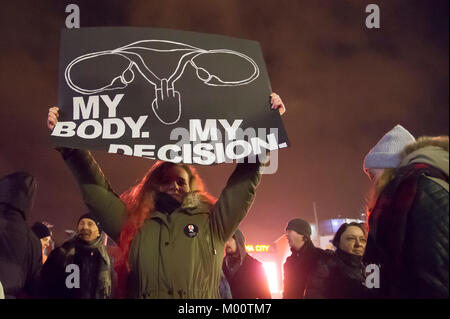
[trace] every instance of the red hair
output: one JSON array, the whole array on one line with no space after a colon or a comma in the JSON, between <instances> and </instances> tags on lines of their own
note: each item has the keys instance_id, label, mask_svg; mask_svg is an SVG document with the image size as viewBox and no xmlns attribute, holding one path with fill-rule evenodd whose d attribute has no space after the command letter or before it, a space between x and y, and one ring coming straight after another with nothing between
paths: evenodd
<instances>
[{"instance_id":1,"label":"red hair","mask_svg":"<svg viewBox=\"0 0 450 319\"><path fill-rule=\"evenodd\" d=\"M183 168L187 173L189 177L190 192L198 192L206 202L212 205L216 203L216 198L206 192L204 184L194 167L184 164L177 164L169 162L158 161L149 169L144 177L135 185L121 195L120 197L127 209L127 218L124 226L121 231L119 242L120 254L117 258L115 269L118 274L119 285L119 297L124 297L127 275L130 269L128 261L130 244L143 224L146 219L151 216L155 209L155 201L164 177L167 171L176 166Z\"/></svg>"}]
</instances>

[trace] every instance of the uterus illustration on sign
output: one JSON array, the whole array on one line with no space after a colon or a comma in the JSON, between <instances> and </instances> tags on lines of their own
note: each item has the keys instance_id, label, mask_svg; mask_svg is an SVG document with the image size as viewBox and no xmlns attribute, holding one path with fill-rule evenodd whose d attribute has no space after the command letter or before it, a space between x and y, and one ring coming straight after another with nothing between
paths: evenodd
<instances>
[{"instance_id":1,"label":"uterus illustration on sign","mask_svg":"<svg viewBox=\"0 0 450 319\"><path fill-rule=\"evenodd\" d=\"M223 87L248 85L258 77L260 72L258 66L253 59L242 53L227 49L220 49L206 50L183 43L165 40L141 40L116 49L90 53L77 57L68 64L65 70L65 79L68 86L73 90L82 94L94 94L112 90L123 89L134 80L136 71L149 83L154 86L155 97L151 103L151 107L157 119L165 125L171 125L177 123L181 117L182 107L182 98L179 91L175 90L175 83L183 74L188 65L195 69L195 73L198 79L208 86ZM127 68L119 75L113 78L107 85L94 89L88 89L77 86L71 78L71 72L73 67L83 61L103 57L101 56L114 55L127 59L129 63ZM223 54L236 57L249 64L251 71L240 79L233 80L227 79L225 80L203 68L197 60L200 56L209 55L217 55L217 60L213 59L214 63L221 63L220 58ZM177 53L180 57L174 71L168 75L158 76L150 68L148 59L144 59L143 55L151 52L169 54Z\"/></svg>"}]
</instances>

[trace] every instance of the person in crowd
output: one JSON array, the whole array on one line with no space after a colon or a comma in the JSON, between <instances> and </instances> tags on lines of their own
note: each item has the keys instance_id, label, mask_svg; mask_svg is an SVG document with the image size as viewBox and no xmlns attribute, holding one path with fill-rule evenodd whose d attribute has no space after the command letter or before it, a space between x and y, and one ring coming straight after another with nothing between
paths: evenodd
<instances>
[{"instance_id":1,"label":"person in crowd","mask_svg":"<svg viewBox=\"0 0 450 319\"><path fill-rule=\"evenodd\" d=\"M241 231L237 229L233 236L225 243L225 251L226 255L223 261L222 268L228 282L230 286L232 298L235 299L271 299L271 295L266 275L262 263L252 257L246 252L245 245L245 238Z\"/></svg>"},{"instance_id":2,"label":"person in crowd","mask_svg":"<svg viewBox=\"0 0 450 319\"><path fill-rule=\"evenodd\" d=\"M0 282L2 283L4 294L6 298L27 298L35 296L40 271L42 264L41 244L38 238L34 234L26 222L34 203L37 186L35 179L32 175L24 172L16 172L0 179Z\"/></svg>"},{"instance_id":3,"label":"person in crowd","mask_svg":"<svg viewBox=\"0 0 450 319\"><path fill-rule=\"evenodd\" d=\"M408 145L400 152L391 152L389 141L381 140L370 152L366 158L366 162L382 171L374 182L372 197L368 206L368 216L369 230L367 248L363 259L366 264L376 264L380 266L380 295L384 298L449 298L449 202L448 187L449 165L449 143L448 136L438 137L421 137L415 142Z\"/></svg>"},{"instance_id":4,"label":"person in crowd","mask_svg":"<svg viewBox=\"0 0 450 319\"><path fill-rule=\"evenodd\" d=\"M305 297L306 283L311 273L317 266L320 261L328 256L326 252L319 248L315 247L311 240L311 228L308 222L298 218L290 220L286 228L286 235L292 254L286 260L284 264L284 278L283 299L302 299Z\"/></svg>"},{"instance_id":5,"label":"person in crowd","mask_svg":"<svg viewBox=\"0 0 450 319\"><path fill-rule=\"evenodd\" d=\"M46 298L77 299L109 299L112 295L112 267L110 261L101 232L100 224L94 215L90 213L86 213L80 217L77 226L77 235L60 246L51 252L47 261L42 267L40 287L39 293L41 297Z\"/></svg>"},{"instance_id":6,"label":"person in crowd","mask_svg":"<svg viewBox=\"0 0 450 319\"><path fill-rule=\"evenodd\" d=\"M342 224L336 233L332 242L336 249L335 253L328 258L321 261L316 269L314 269L311 275L308 279L305 296L308 299L359 299L371 297L369 289L365 285L365 267L362 262L362 257L365 250L367 239L367 233L364 224L352 222Z\"/></svg>"},{"instance_id":7,"label":"person in crowd","mask_svg":"<svg viewBox=\"0 0 450 319\"><path fill-rule=\"evenodd\" d=\"M226 186L217 200L207 193L201 179L192 166L158 161L136 185L120 196L116 195L90 152L66 148L60 150L65 161L72 171L80 186L85 203L96 217L100 220L104 230L121 248L123 261L116 260L119 279L119 291L126 287L126 298L220 298L219 285L222 269L223 256L216 251L224 251L224 244L233 234L251 206L260 177L261 163L238 163ZM52 130L56 124L58 117L58 107L49 109L47 125ZM286 110L279 95L271 94L272 108L282 113Z\"/></svg>"},{"instance_id":8,"label":"person in crowd","mask_svg":"<svg viewBox=\"0 0 450 319\"><path fill-rule=\"evenodd\" d=\"M45 253L46 249L50 248L51 237L51 233L49 228L44 224L40 222L35 222L37 223L34 223L32 227L31 227L34 233L40 240L42 248L42 261L44 264L47 259L47 255Z\"/></svg>"}]
</instances>

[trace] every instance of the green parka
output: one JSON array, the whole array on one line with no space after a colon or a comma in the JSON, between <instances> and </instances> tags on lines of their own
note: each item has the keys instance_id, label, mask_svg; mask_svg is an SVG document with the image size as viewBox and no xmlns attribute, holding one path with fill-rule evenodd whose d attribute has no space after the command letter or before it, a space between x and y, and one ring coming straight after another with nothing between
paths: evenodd
<instances>
[{"instance_id":1,"label":"green parka","mask_svg":"<svg viewBox=\"0 0 450 319\"><path fill-rule=\"evenodd\" d=\"M199 298L220 298L219 285L223 258L224 244L236 230L252 204L255 194L255 190L260 180L260 164L250 164L246 163L237 165L215 205L211 206L200 194L194 192L187 195L180 207L169 215L156 211L146 220L131 243L129 255L130 274L128 280L127 297L132 298ZM93 214L98 218L104 231L117 242L126 219L126 209L124 204L114 192L90 152L73 149L62 149L63 157L79 184L85 203ZM197 235L193 237L188 236L185 230L190 225L196 226Z\"/></svg>"}]
</instances>

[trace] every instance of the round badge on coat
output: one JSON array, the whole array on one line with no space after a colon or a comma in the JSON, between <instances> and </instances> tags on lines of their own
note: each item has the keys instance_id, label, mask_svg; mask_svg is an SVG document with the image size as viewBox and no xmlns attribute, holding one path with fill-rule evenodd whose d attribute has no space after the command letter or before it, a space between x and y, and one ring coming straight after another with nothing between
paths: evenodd
<instances>
[{"instance_id":1,"label":"round badge on coat","mask_svg":"<svg viewBox=\"0 0 450 319\"><path fill-rule=\"evenodd\" d=\"M194 224L189 224L185 226L184 231L187 236L191 238L197 236L198 232L198 226Z\"/></svg>"}]
</instances>

